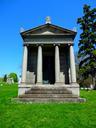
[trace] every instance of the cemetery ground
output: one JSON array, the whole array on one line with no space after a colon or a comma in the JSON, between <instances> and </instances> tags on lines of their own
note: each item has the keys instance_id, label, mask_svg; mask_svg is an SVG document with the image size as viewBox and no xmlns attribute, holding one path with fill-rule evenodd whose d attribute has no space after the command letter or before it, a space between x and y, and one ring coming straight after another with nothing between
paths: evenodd
<instances>
[{"instance_id":1,"label":"cemetery ground","mask_svg":"<svg viewBox=\"0 0 96 128\"><path fill-rule=\"evenodd\" d=\"M31 103L33 104L27 103L18 103L14 101L11 100L12 98L17 96L17 91L18 87L16 84L12 85L10 85L0 84L0 128L95 128L96 126L96 91L92 90L93 91L82 90L80 95L82 96L80 97L86 98L87 102L83 103Z\"/></svg>"}]
</instances>

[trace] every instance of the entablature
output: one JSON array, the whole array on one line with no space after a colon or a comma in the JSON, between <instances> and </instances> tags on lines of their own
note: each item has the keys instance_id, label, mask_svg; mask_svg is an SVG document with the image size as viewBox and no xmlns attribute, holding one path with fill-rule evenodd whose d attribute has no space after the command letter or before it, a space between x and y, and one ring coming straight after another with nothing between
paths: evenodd
<instances>
[{"instance_id":1,"label":"entablature","mask_svg":"<svg viewBox=\"0 0 96 128\"><path fill-rule=\"evenodd\" d=\"M73 44L73 39L71 38L31 38L29 39L30 38L24 40L24 44Z\"/></svg>"}]
</instances>

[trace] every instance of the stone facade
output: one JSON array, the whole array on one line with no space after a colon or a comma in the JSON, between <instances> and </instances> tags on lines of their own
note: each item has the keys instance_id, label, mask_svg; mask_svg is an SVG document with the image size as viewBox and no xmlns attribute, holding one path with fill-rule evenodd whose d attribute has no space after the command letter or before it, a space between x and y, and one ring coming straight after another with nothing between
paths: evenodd
<instances>
[{"instance_id":1,"label":"stone facade","mask_svg":"<svg viewBox=\"0 0 96 128\"><path fill-rule=\"evenodd\" d=\"M52 85L52 87L55 86L62 86L66 88L71 91L72 91L72 93L78 96L79 96L79 86L76 82L76 74L75 63L74 54L73 43L76 33L76 32L66 29L60 27L52 24L51 24L48 23L32 29L22 32L21 35L23 39L23 45L24 49L23 54L22 73L22 78L18 91L18 95L22 95L23 94L33 86L48 86Z\"/></svg>"}]
</instances>

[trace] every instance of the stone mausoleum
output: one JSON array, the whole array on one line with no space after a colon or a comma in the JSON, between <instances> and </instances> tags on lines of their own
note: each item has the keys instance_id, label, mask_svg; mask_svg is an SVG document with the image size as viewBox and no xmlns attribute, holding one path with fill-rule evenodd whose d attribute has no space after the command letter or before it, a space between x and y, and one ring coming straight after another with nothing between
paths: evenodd
<instances>
[{"instance_id":1,"label":"stone mausoleum","mask_svg":"<svg viewBox=\"0 0 96 128\"><path fill-rule=\"evenodd\" d=\"M37 101L35 100L42 101L51 101L49 100L55 101L53 100L60 101L58 100L64 101L69 100L77 101L77 99L81 99L79 97L79 86L76 81L76 72L75 65L74 50L73 45L74 47L74 39L76 35L76 32L68 29L63 28L59 26L51 24L50 16L46 18L46 22L45 24L31 29L26 31L23 31L20 33L23 40L23 54L22 73L22 77L21 82L18 88L18 95L21 99L28 100Z\"/></svg>"}]
</instances>

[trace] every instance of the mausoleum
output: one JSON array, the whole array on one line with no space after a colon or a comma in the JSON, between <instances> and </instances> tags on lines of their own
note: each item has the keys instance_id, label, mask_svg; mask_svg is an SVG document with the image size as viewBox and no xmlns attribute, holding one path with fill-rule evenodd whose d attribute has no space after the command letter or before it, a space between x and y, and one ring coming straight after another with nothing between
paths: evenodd
<instances>
[{"instance_id":1,"label":"mausoleum","mask_svg":"<svg viewBox=\"0 0 96 128\"><path fill-rule=\"evenodd\" d=\"M35 101L36 99L43 100L41 101L48 99L48 100L61 99L63 100L67 98L72 99L72 97L76 99L75 100L79 98L79 86L76 81L76 70L75 65L74 50L73 45L74 47L74 39L76 35L75 31L60 27L51 23L51 21L50 17L46 17L46 23L43 25L38 26L29 30L23 31L20 33L23 40L23 52L22 73L22 77L21 82L18 88L18 96L22 98L28 99Z\"/></svg>"}]
</instances>

